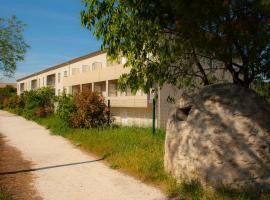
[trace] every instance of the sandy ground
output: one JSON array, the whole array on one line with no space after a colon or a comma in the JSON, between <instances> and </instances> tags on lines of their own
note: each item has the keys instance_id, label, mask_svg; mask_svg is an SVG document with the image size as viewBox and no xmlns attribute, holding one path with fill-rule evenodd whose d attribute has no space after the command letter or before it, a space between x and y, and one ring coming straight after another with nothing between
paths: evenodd
<instances>
[{"instance_id":1,"label":"sandy ground","mask_svg":"<svg viewBox=\"0 0 270 200\"><path fill-rule=\"evenodd\" d=\"M142 183L135 179L110 168L104 164L97 158L91 156L77 149L65 139L59 136L53 136L49 134L49 131L33 122L28 121L18 116L0 110L0 132L5 139L6 144L20 153L21 160L29 163L25 165L16 164L11 168L3 168L0 172L0 176L12 176L13 178L22 174L30 174L30 176L25 178L29 184L28 193L32 194L32 198L26 199L36 199L38 196L45 200L163 200L167 198L157 189Z\"/></svg>"},{"instance_id":2,"label":"sandy ground","mask_svg":"<svg viewBox=\"0 0 270 200\"><path fill-rule=\"evenodd\" d=\"M41 198L37 196L37 194L32 184L34 178L33 174L29 173L15 173L18 168L23 169L31 169L31 162L24 160L23 159L20 152L17 149L6 144L5 139L0 132L0 188L3 188L5 192L13 197L13 199L20 200L28 199L37 200L41 200Z\"/></svg>"}]
</instances>

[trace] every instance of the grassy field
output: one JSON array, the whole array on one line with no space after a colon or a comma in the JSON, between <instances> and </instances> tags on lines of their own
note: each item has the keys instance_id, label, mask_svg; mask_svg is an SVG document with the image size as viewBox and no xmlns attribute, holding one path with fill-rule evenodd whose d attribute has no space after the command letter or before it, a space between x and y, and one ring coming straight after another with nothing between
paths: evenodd
<instances>
[{"instance_id":1,"label":"grassy field","mask_svg":"<svg viewBox=\"0 0 270 200\"><path fill-rule=\"evenodd\" d=\"M100 129L72 129L68 127L66 123L61 120L55 115L45 118L32 119L50 130L52 134L63 136L68 139L77 146L99 157L104 157L109 166L113 169L119 170L135 177L143 181L143 182L151 184L160 188L170 196L185 200L266 200L270 200L270 193L263 191L254 191L250 190L234 191L223 188L225 189L214 190L210 188L206 189L196 182L195 181L187 183L177 184L174 178L173 178L165 172L163 164L165 132L162 130L158 130L156 135L152 135L151 129L134 127L119 127Z\"/></svg>"}]
</instances>

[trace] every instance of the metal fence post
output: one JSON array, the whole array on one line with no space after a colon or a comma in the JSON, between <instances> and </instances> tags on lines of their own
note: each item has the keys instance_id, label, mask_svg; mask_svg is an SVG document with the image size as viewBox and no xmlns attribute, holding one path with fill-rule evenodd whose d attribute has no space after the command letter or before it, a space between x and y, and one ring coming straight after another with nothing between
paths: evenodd
<instances>
[{"instance_id":1,"label":"metal fence post","mask_svg":"<svg viewBox=\"0 0 270 200\"><path fill-rule=\"evenodd\" d=\"M155 134L155 131L156 127L155 126L156 116L155 112L156 102L155 98L153 98L153 110L152 115L153 113L152 118L152 133Z\"/></svg>"},{"instance_id":2,"label":"metal fence post","mask_svg":"<svg viewBox=\"0 0 270 200\"><path fill-rule=\"evenodd\" d=\"M108 99L108 123L107 121L109 127L110 123L110 99Z\"/></svg>"}]
</instances>

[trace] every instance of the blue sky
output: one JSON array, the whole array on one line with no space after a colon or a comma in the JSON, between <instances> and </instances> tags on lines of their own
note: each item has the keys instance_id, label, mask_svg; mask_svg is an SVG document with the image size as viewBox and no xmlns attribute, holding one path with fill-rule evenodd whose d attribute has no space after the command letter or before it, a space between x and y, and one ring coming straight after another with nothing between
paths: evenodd
<instances>
[{"instance_id":1,"label":"blue sky","mask_svg":"<svg viewBox=\"0 0 270 200\"><path fill-rule=\"evenodd\" d=\"M89 30L83 29L80 22L80 11L83 7L80 0L0 0L0 9L1 17L8 17L15 15L27 25L24 33L24 37L26 41L31 47L26 54L25 61L18 63L17 71L14 78L3 80L9 82L13 82L17 79L29 74L68 60L100 49L101 42L96 40L92 35Z\"/></svg>"}]
</instances>

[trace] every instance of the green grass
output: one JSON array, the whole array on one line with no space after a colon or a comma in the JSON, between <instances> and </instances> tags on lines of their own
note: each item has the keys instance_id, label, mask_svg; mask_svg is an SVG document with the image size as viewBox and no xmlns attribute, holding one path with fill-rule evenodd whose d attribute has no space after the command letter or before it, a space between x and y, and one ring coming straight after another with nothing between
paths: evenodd
<instances>
[{"instance_id":1,"label":"green grass","mask_svg":"<svg viewBox=\"0 0 270 200\"><path fill-rule=\"evenodd\" d=\"M60 135L70 140L77 146L100 157L104 157L110 167L124 172L133 176L147 183L157 186L171 196L176 196L180 199L195 200L214 200L218 199L225 200L229 200L233 199L238 200L270 200L270 193L261 191L244 190L239 192L226 189L215 190L203 188L200 184L195 181L188 183L176 184L175 179L170 176L165 172L163 164L165 131L158 130L156 135L152 135L151 129L134 127L121 127L98 129L72 129L68 127L66 123L59 119L55 114L46 118L34 119L35 121L51 130L52 134Z\"/></svg>"}]
</instances>

